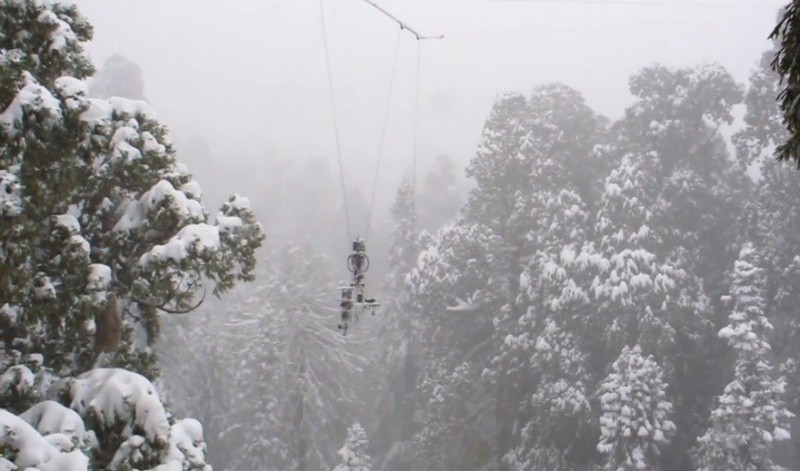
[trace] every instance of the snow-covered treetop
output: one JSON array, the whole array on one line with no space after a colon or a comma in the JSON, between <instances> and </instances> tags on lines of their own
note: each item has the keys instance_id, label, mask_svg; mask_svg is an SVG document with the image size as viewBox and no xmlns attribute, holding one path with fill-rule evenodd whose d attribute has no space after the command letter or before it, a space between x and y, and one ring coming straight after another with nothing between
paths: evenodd
<instances>
[{"instance_id":1,"label":"snow-covered treetop","mask_svg":"<svg viewBox=\"0 0 800 471\"><path fill-rule=\"evenodd\" d=\"M786 382L783 377L776 378L772 371L772 354L768 340L772 327L765 314L766 277L753 244L748 242L743 246L735 263L730 296L733 306L728 325L719 331L719 335L737 352L733 379L718 398L717 406L711 413L710 425L705 434L698 438L696 458L699 469L706 471L721 469L762 469L769 470L784 469L774 465L772 458L773 443L789 439L792 414L785 406L784 395Z\"/></svg>"},{"instance_id":2,"label":"snow-covered treetop","mask_svg":"<svg viewBox=\"0 0 800 471\"><path fill-rule=\"evenodd\" d=\"M709 63L694 67L673 69L660 65L646 67L630 78L630 92L640 100L635 105L627 110L625 114L638 117L649 116L657 123L664 125L671 119L684 121L705 119L715 124L732 122L731 106L741 101L742 90L727 70L715 63ZM660 114L669 110L669 115Z\"/></svg>"},{"instance_id":3,"label":"snow-covered treetop","mask_svg":"<svg viewBox=\"0 0 800 471\"><path fill-rule=\"evenodd\" d=\"M741 249L739 259L735 261L731 297L734 302L734 311L729 315L730 323L719 331L719 336L727 340L729 345L744 354L760 356L765 354L770 348L763 333L772 331L772 326L764 314L764 310L766 282L764 271L760 268L757 254L752 244L747 242Z\"/></svg>"},{"instance_id":4,"label":"snow-covered treetop","mask_svg":"<svg viewBox=\"0 0 800 471\"><path fill-rule=\"evenodd\" d=\"M670 417L672 406L666 398L667 384L663 381L661 369L652 357L643 357L639 345L632 348L624 347L619 357L612 365L612 371L602 383L599 392L603 414L600 419L601 435L597 450L606 456L606 465L603 469L613 470L626 469L648 469L654 467L654 457L658 455L660 447L668 443L675 432L676 428Z\"/></svg>"},{"instance_id":5,"label":"snow-covered treetop","mask_svg":"<svg viewBox=\"0 0 800 471\"><path fill-rule=\"evenodd\" d=\"M0 10L3 14L3 33L0 37L0 68L17 72L24 70L30 70L39 82L49 86L59 77L66 75L81 79L89 76L95 71L83 48L84 43L92 39L93 28L79 12L73 3L54 0L0 0ZM7 103L7 93L10 83L3 80L3 84L0 88L0 107ZM12 78L3 73L3 78Z\"/></svg>"},{"instance_id":6,"label":"snow-covered treetop","mask_svg":"<svg viewBox=\"0 0 800 471\"><path fill-rule=\"evenodd\" d=\"M359 423L354 423L348 430L345 444L338 452L342 459L342 463L337 466L333 471L370 471L371 467L371 460L369 456L366 452L368 444L366 433Z\"/></svg>"}]
</instances>

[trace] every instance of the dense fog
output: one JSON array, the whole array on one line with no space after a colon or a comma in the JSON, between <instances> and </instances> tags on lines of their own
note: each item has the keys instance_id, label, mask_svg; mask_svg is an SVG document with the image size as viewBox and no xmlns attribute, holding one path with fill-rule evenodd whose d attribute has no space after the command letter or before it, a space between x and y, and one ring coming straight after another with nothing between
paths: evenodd
<instances>
[{"instance_id":1,"label":"dense fog","mask_svg":"<svg viewBox=\"0 0 800 471\"><path fill-rule=\"evenodd\" d=\"M789 138L779 105L780 77L770 66L780 44L769 38L786 0L378 0L212 1L98 0L63 2L0 0L0 190L0 241L0 339L5 347L0 373L0 469L283 470L753 470L800 469L800 256L799 172L773 154Z\"/></svg>"}]
</instances>

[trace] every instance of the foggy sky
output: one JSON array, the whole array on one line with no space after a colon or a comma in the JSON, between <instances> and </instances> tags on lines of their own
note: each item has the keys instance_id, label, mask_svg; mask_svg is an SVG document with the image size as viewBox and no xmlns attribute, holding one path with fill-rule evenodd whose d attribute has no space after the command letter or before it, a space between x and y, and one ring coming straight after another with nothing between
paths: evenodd
<instances>
[{"instance_id":1,"label":"foggy sky","mask_svg":"<svg viewBox=\"0 0 800 471\"><path fill-rule=\"evenodd\" d=\"M424 33L447 35L445 39L422 44L422 79L420 167L438 154L449 154L462 165L470 158L496 94L506 91L528 92L534 85L560 80L582 92L592 108L612 118L618 116L631 99L627 91L628 77L642 67L657 62L673 66L693 65L705 61L719 61L743 84L768 44L767 37L785 0L671 0L561 3L554 1L510 0L378 0L381 4ZM257 165L262 159L324 157L334 165L335 153L318 0L113 0L75 0L95 27L95 38L89 50L98 67L110 54L119 53L142 66L146 95L163 122L170 127L182 159L189 163L207 189L217 171L241 172L244 184L258 182ZM373 171L398 27L361 0L324 0L346 174L366 181ZM410 167L416 41L406 33L402 35L381 183L391 194L399 173ZM200 162L190 154L206 146L210 149L211 160Z\"/></svg>"}]
</instances>

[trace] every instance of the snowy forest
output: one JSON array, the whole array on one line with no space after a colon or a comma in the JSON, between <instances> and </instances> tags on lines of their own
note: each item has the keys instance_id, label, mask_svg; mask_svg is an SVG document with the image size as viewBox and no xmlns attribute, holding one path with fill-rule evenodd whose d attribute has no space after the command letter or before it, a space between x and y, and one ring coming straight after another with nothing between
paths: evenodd
<instances>
[{"instance_id":1,"label":"snowy forest","mask_svg":"<svg viewBox=\"0 0 800 471\"><path fill-rule=\"evenodd\" d=\"M58 0L0 0L0 381L0 471L173 470L287 471L800 470L800 221L796 99L800 6L796 0L780 13L771 48L754 58L749 80L742 82L716 62L678 65L644 64L627 81L631 99L620 116L608 117L592 108L579 90L560 82L533 84L525 91L498 91L492 105L469 157L438 156L397 176L385 213L373 215L369 191L343 180L334 166L315 158L267 161L263 178L247 197L232 192L213 211L168 130L146 99L144 75L136 63L118 54L95 67L86 50L95 30L74 3ZM367 226L367 249L372 261L365 288L381 305L361 311L343 334L340 299L352 237L342 220ZM210 192L237 191L238 174L229 167Z\"/></svg>"}]
</instances>

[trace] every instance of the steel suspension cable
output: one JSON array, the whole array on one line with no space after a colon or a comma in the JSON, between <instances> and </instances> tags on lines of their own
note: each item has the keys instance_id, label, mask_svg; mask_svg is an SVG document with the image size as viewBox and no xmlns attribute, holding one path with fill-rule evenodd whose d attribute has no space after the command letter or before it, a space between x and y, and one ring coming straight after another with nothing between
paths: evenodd
<instances>
[{"instance_id":1,"label":"steel suspension cable","mask_svg":"<svg viewBox=\"0 0 800 471\"><path fill-rule=\"evenodd\" d=\"M422 41L418 39L417 42L415 90L415 99L413 121L413 146L411 180L412 217L412 223L411 232L415 231L416 221L416 199L417 161L419 149L419 120L421 71L421 65Z\"/></svg>"},{"instance_id":2,"label":"steel suspension cable","mask_svg":"<svg viewBox=\"0 0 800 471\"><path fill-rule=\"evenodd\" d=\"M403 28L399 28L396 39L391 71L385 111L380 135L380 139L377 157L377 161L373 178L372 189L365 236L365 240L368 240L370 232L378 184L378 179L385 146L385 137L389 119L391 107L394 85L397 69L398 56Z\"/></svg>"},{"instance_id":3,"label":"steel suspension cable","mask_svg":"<svg viewBox=\"0 0 800 471\"><path fill-rule=\"evenodd\" d=\"M325 54L328 83L332 117L336 147L343 202L346 218L348 236L349 240L353 240L351 221L346 189L340 134L338 125L337 112L334 90L327 31L326 27L323 0L319 0L319 6Z\"/></svg>"}]
</instances>

